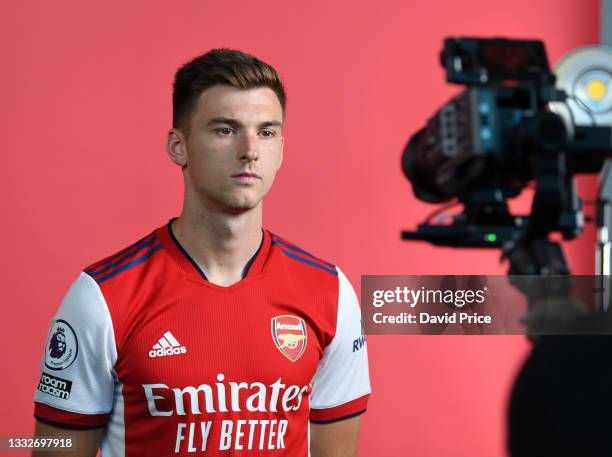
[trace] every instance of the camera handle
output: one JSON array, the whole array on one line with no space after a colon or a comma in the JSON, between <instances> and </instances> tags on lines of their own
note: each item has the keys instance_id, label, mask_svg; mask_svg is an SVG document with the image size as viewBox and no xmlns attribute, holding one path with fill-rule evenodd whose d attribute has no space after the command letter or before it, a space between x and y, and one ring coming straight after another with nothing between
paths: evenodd
<instances>
[{"instance_id":1,"label":"camera handle","mask_svg":"<svg viewBox=\"0 0 612 457\"><path fill-rule=\"evenodd\" d=\"M557 276L570 274L564 254L559 243L551 241L545 238L529 238L517 242L509 241L503 246L503 258L507 258L510 263L509 275L544 275L548 276L552 275Z\"/></svg>"},{"instance_id":2,"label":"camera handle","mask_svg":"<svg viewBox=\"0 0 612 457\"><path fill-rule=\"evenodd\" d=\"M559 332L563 329L563 325L579 315L580 304L572 302L572 281L562 249L559 243L550 241L545 238L522 239L518 242L508 241L503 248L503 257L508 258L510 263L509 276L510 283L515 287L527 298L528 312L522 319L527 326L529 341L536 342L538 338L533 335ZM542 281L542 276L549 276L546 281Z\"/></svg>"}]
</instances>

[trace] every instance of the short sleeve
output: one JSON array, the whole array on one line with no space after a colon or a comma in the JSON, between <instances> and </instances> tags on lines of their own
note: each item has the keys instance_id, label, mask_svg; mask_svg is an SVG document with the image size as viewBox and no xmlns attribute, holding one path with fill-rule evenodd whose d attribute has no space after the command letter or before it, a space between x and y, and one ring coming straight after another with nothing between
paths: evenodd
<instances>
[{"instance_id":1,"label":"short sleeve","mask_svg":"<svg viewBox=\"0 0 612 457\"><path fill-rule=\"evenodd\" d=\"M362 330L360 309L356 295L350 283L342 271L338 268L339 287L336 332L331 342L325 349L312 382L310 421L316 423L328 423L350 418L365 412L371 389L369 379L367 351L365 337Z\"/></svg>"},{"instance_id":2,"label":"short sleeve","mask_svg":"<svg viewBox=\"0 0 612 457\"><path fill-rule=\"evenodd\" d=\"M114 369L117 356L114 334L111 318L105 299L96 282L87 273L81 273L69 289L52 321L47 338L40 373L40 378L35 394L35 417L40 421L67 428L93 428L105 425L109 418L113 403L113 395L116 377Z\"/></svg>"}]
</instances>

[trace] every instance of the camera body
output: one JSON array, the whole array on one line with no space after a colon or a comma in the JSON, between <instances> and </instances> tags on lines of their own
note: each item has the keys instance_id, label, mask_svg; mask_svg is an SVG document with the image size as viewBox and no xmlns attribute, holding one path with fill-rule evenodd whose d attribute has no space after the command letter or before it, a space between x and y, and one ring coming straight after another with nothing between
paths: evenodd
<instances>
[{"instance_id":1,"label":"camera body","mask_svg":"<svg viewBox=\"0 0 612 457\"><path fill-rule=\"evenodd\" d=\"M545 237L552 231L560 231L564 238L574 238L582 231L584 224L581 201L575 189L574 175L581 172L594 173L599 171L612 150L612 130L608 127L577 127L572 121L550 111L548 103L565 101L565 92L555 89L555 76L549 68L544 45L541 41L467 38L446 38L440 58L449 82L468 86L428 120L427 125L412 136L402 155L402 169L411 183L416 197L429 203L441 203L455 199L464 204L464 211L449 225L420 224L417 232L403 232L404 239L417 239L448 246L498 247L511 240L518 241L527 237ZM531 215L515 217L509 213L506 199L517 196L533 180L537 185Z\"/></svg>"}]
</instances>

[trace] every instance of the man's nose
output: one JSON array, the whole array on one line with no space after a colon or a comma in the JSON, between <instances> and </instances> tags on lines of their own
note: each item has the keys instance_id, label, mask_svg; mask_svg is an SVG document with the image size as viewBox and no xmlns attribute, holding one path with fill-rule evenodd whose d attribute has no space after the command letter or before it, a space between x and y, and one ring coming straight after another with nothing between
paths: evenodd
<instances>
[{"instance_id":1,"label":"man's nose","mask_svg":"<svg viewBox=\"0 0 612 457\"><path fill-rule=\"evenodd\" d=\"M240 147L239 156L240 161L256 161L259 156L259 145L258 138L257 134L248 133L244 135L242 143Z\"/></svg>"}]
</instances>

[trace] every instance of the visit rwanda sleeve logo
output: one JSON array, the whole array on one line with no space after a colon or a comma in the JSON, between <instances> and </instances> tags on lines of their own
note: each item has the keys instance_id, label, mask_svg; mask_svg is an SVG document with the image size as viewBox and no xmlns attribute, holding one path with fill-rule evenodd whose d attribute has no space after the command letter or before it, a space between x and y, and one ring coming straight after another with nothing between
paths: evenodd
<instances>
[{"instance_id":1,"label":"visit rwanda sleeve logo","mask_svg":"<svg viewBox=\"0 0 612 457\"><path fill-rule=\"evenodd\" d=\"M301 357L305 350L307 343L307 334L304 320L295 316L289 315L280 315L271 319L271 328L273 341L281 353L294 363Z\"/></svg>"}]
</instances>

